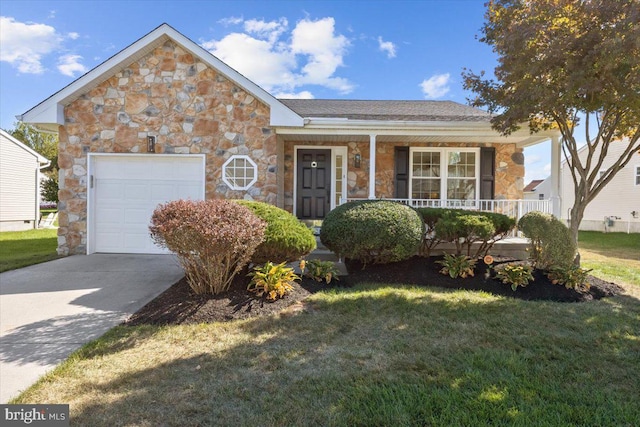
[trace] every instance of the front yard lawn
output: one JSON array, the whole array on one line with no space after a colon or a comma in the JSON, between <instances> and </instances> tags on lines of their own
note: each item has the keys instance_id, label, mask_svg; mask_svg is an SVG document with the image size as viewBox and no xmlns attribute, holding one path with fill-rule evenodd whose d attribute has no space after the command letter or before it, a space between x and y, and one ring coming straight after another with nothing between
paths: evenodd
<instances>
[{"instance_id":1,"label":"front yard lawn","mask_svg":"<svg viewBox=\"0 0 640 427\"><path fill-rule=\"evenodd\" d=\"M591 274L607 280L632 284L640 286L640 234L612 233L605 233L589 231L581 231L579 235L579 244L582 267L593 270Z\"/></svg>"},{"instance_id":2,"label":"front yard lawn","mask_svg":"<svg viewBox=\"0 0 640 427\"><path fill-rule=\"evenodd\" d=\"M52 260L58 258L56 251L57 245L57 229L34 229L25 231L11 232L0 232L0 272L19 268Z\"/></svg>"},{"instance_id":3,"label":"front yard lawn","mask_svg":"<svg viewBox=\"0 0 640 427\"><path fill-rule=\"evenodd\" d=\"M224 323L170 326L119 326L74 354L71 358L13 402L70 403L73 425L380 425L636 425L640 415L637 393L640 387L640 289L628 285L629 294L583 303L563 303L523 301L484 293L420 287L367 284L348 289L335 289L311 295L302 311Z\"/></svg>"}]
</instances>

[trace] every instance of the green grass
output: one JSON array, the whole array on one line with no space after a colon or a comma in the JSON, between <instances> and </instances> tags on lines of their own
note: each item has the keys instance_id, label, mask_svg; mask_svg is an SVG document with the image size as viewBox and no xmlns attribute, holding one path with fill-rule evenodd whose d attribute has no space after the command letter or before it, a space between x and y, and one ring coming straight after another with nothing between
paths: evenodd
<instances>
[{"instance_id":1,"label":"green grass","mask_svg":"<svg viewBox=\"0 0 640 427\"><path fill-rule=\"evenodd\" d=\"M306 312L226 323L159 327L118 327L82 349L12 403L34 402L69 403L73 425L420 425L577 426L636 425L640 415L637 393L640 388L640 290L630 286L630 294L593 302L569 304L521 301L486 293L370 284L354 288L316 294L309 299Z\"/></svg>"},{"instance_id":2,"label":"green grass","mask_svg":"<svg viewBox=\"0 0 640 427\"><path fill-rule=\"evenodd\" d=\"M31 230L15 232L0 232L0 272L19 268L59 258L56 252L57 244L57 229L34 229Z\"/></svg>"},{"instance_id":3,"label":"green grass","mask_svg":"<svg viewBox=\"0 0 640 427\"><path fill-rule=\"evenodd\" d=\"M612 233L606 233L586 231L581 231L579 235L579 245L581 256L581 263L584 268L592 269L592 274L610 281L632 284L640 286L640 234Z\"/></svg>"}]
</instances>

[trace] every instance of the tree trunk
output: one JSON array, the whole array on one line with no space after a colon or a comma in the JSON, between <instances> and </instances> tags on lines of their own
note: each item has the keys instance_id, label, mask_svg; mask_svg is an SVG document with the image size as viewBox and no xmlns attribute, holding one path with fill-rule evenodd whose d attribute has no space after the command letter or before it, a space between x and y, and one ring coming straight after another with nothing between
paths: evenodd
<instances>
[{"instance_id":1,"label":"tree trunk","mask_svg":"<svg viewBox=\"0 0 640 427\"><path fill-rule=\"evenodd\" d=\"M580 265L580 254L578 246L579 227L584 215L584 211L586 207L586 204L577 199L576 200L571 210L569 228L572 238L576 245L576 256L574 260L574 264L579 267Z\"/></svg>"}]
</instances>

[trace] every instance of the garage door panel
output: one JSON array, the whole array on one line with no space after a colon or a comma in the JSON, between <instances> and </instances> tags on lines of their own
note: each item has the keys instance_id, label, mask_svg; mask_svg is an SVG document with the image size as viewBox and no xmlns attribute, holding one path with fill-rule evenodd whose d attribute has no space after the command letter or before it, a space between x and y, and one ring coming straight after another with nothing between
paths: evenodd
<instances>
[{"instance_id":1,"label":"garage door panel","mask_svg":"<svg viewBox=\"0 0 640 427\"><path fill-rule=\"evenodd\" d=\"M142 182L134 184L130 183L125 183L124 185L125 189L124 194L125 201L130 201L135 203L148 201L150 199L149 188L152 183L146 182Z\"/></svg>"},{"instance_id":2,"label":"garage door panel","mask_svg":"<svg viewBox=\"0 0 640 427\"><path fill-rule=\"evenodd\" d=\"M95 184L93 234L95 239L94 250L100 252L137 253L164 253L165 251L154 244L150 237L148 229L154 209L159 205L172 200L183 199L201 200L204 192L204 166L201 158L172 156L168 157L150 155L137 157L119 156L95 157L94 178Z\"/></svg>"},{"instance_id":3,"label":"garage door panel","mask_svg":"<svg viewBox=\"0 0 640 427\"><path fill-rule=\"evenodd\" d=\"M123 182L116 180L101 180L99 184L100 188L100 194L101 196L100 201L102 202L113 199L118 200L122 199L124 191ZM96 187L98 184L97 179L96 181Z\"/></svg>"}]
</instances>

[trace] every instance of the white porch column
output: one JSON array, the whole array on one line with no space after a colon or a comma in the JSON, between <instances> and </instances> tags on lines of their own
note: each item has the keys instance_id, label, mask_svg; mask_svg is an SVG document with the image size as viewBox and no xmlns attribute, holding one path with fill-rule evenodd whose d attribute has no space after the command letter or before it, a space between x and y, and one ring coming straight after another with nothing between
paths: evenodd
<instances>
[{"instance_id":1,"label":"white porch column","mask_svg":"<svg viewBox=\"0 0 640 427\"><path fill-rule=\"evenodd\" d=\"M550 175L551 191L550 197L551 203L552 213L558 220L561 216L560 177L561 179L561 144L562 142L559 136L553 136L551 140L551 177Z\"/></svg>"},{"instance_id":2,"label":"white porch column","mask_svg":"<svg viewBox=\"0 0 640 427\"><path fill-rule=\"evenodd\" d=\"M376 135L371 133L370 138L370 144L369 167L369 194L368 199L375 199L376 197L375 193L376 159Z\"/></svg>"}]
</instances>

